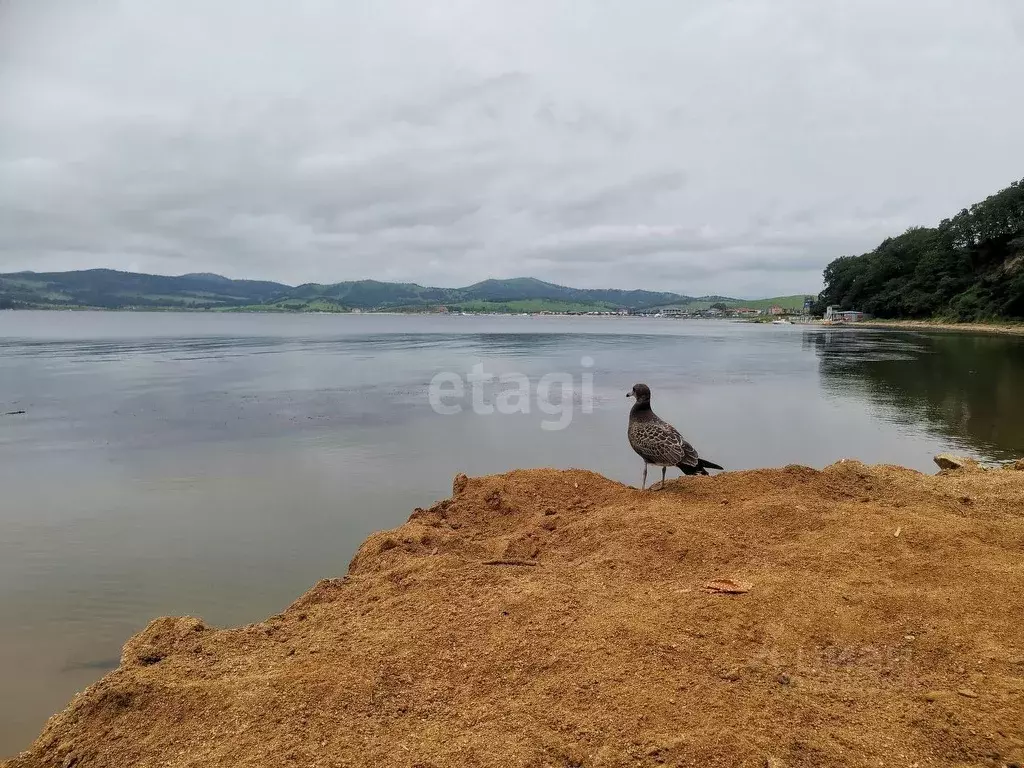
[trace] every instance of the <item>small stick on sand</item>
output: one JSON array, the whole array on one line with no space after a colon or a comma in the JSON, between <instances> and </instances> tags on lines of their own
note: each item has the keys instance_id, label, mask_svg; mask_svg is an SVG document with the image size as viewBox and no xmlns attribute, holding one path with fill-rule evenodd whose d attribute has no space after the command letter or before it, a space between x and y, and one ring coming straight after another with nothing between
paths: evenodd
<instances>
[{"instance_id":1,"label":"small stick on sand","mask_svg":"<svg viewBox=\"0 0 1024 768\"><path fill-rule=\"evenodd\" d=\"M536 567L539 563L519 560L490 560L482 562L485 565L496 565L519 566Z\"/></svg>"}]
</instances>

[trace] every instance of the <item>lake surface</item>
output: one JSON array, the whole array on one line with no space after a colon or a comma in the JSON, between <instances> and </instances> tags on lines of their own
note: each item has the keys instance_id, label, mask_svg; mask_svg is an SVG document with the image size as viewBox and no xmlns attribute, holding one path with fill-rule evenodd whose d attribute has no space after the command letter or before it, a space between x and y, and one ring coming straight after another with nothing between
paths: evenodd
<instances>
[{"instance_id":1,"label":"lake surface","mask_svg":"<svg viewBox=\"0 0 1024 768\"><path fill-rule=\"evenodd\" d=\"M116 663L123 642L156 615L194 615L220 626L254 622L280 611L320 578L343 575L357 546L370 531L400 525L414 508L448 496L455 473L483 474L534 466L583 467L638 486L643 464L626 443L627 391L638 380L652 386L654 410L677 426L703 456L732 469L799 463L819 467L845 457L935 471L931 456L946 449L994 461L1024 455L1024 340L1017 337L621 318L254 315L42 312L0 312L0 412L25 411L0 417L0 757L25 749L47 717ZM462 400L446 394L441 405L462 404L461 412L445 415L431 407L431 380L444 371L465 384ZM527 377L530 390L518 413L480 413L516 387L514 373ZM481 385L476 410L468 374L476 364L507 382ZM562 374L564 384L539 385L547 374Z\"/></svg>"}]
</instances>

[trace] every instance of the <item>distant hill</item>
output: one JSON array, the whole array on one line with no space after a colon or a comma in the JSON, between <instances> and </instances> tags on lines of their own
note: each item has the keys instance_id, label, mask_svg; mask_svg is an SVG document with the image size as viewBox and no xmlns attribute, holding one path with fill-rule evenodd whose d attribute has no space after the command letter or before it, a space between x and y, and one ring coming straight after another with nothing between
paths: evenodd
<instances>
[{"instance_id":1,"label":"distant hill","mask_svg":"<svg viewBox=\"0 0 1024 768\"><path fill-rule=\"evenodd\" d=\"M102 269L52 273L19 272L0 275L0 308L88 307L109 309L146 308L202 309L207 308L241 306L256 303L272 302L285 296L292 290L289 286L268 281L234 280L211 274L192 274L177 276L150 275Z\"/></svg>"},{"instance_id":2,"label":"distant hill","mask_svg":"<svg viewBox=\"0 0 1024 768\"><path fill-rule=\"evenodd\" d=\"M310 284L299 286L292 291L285 303L294 303L295 299L318 299L335 303L343 307L363 309L399 309L441 305L463 308L472 308L478 306L544 301L573 306L577 309L643 309L675 303L692 301L691 297L682 296L674 293L571 288L546 282L533 278L514 278L502 280L491 279L461 288L446 288L426 287L410 283L388 283L369 280L339 283L330 285Z\"/></svg>"},{"instance_id":3,"label":"distant hill","mask_svg":"<svg viewBox=\"0 0 1024 768\"><path fill-rule=\"evenodd\" d=\"M824 289L819 296L815 310L822 312L830 305L867 312L880 318L945 318L958 321L1024 318L1024 181L1018 182L931 228L915 227L898 236L887 239L871 252L856 256L845 256L832 261L824 271Z\"/></svg>"},{"instance_id":4,"label":"distant hill","mask_svg":"<svg viewBox=\"0 0 1024 768\"><path fill-rule=\"evenodd\" d=\"M741 306L753 309L767 310L772 306L778 306L791 311L803 310L806 296L802 294L795 295L780 296L762 299L745 300L737 302L736 300L726 300L724 303L731 307Z\"/></svg>"},{"instance_id":5,"label":"distant hill","mask_svg":"<svg viewBox=\"0 0 1024 768\"><path fill-rule=\"evenodd\" d=\"M680 302L689 303L693 298L673 293L638 290L628 291L612 289L581 289L569 288L531 278L517 278L506 280L486 280L463 289L467 301L495 301L500 302L535 299L545 299L576 303L602 305L613 308L646 309Z\"/></svg>"},{"instance_id":6,"label":"distant hill","mask_svg":"<svg viewBox=\"0 0 1024 768\"><path fill-rule=\"evenodd\" d=\"M372 280L360 280L326 285L318 284L303 284L291 290L289 300L304 300L319 299L342 308L352 308L365 310L407 307L447 305L461 300L460 289L453 289L426 287L411 283L391 283Z\"/></svg>"},{"instance_id":7,"label":"distant hill","mask_svg":"<svg viewBox=\"0 0 1024 768\"><path fill-rule=\"evenodd\" d=\"M668 292L608 289L580 289L557 285L533 278L491 279L461 288L427 287L412 283L395 283L367 280L293 286L268 281L236 280L210 273L193 273L177 276L150 275L103 269L52 273L21 272L0 275L0 308L63 308L296 311L325 311L376 310L423 311L441 306L469 311L554 311L649 310L671 307L703 309L718 301L730 306L756 306L781 303L783 299L800 299L782 306L802 306L802 296L749 301L717 296L694 297Z\"/></svg>"}]
</instances>

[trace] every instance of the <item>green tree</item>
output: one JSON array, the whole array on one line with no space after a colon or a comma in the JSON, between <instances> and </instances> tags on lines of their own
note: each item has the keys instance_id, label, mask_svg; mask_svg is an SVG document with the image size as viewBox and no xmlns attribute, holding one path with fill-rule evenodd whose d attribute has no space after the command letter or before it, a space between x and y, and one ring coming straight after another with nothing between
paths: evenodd
<instances>
[{"instance_id":1,"label":"green tree","mask_svg":"<svg viewBox=\"0 0 1024 768\"><path fill-rule=\"evenodd\" d=\"M843 256L830 263L824 271L824 288L813 307L816 313L823 313L827 305L836 305L843 309L859 309L884 318L946 317L965 321L994 318L1024 318L1024 182L1015 182L1007 188L932 228L915 227L896 237L887 239L871 252L857 256Z\"/></svg>"}]
</instances>

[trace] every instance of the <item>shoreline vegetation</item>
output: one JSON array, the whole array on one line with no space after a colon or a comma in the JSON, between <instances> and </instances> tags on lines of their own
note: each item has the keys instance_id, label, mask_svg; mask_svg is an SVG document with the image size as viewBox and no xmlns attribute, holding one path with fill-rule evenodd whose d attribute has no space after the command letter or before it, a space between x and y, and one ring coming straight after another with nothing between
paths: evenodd
<instances>
[{"instance_id":1,"label":"shoreline vegetation","mask_svg":"<svg viewBox=\"0 0 1024 768\"><path fill-rule=\"evenodd\" d=\"M820 317L830 306L838 310L863 312L878 320L925 320L942 317L945 324L1024 321L1024 181L1015 181L1008 187L940 222L937 227L912 227L899 236L888 238L872 251L858 256L843 256L831 262L824 271L824 287L813 309Z\"/></svg>"},{"instance_id":2,"label":"shoreline vegetation","mask_svg":"<svg viewBox=\"0 0 1024 768\"><path fill-rule=\"evenodd\" d=\"M641 491L588 471L533 469L486 477L456 476L450 498L414 511L405 525L367 537L340 578L324 579L280 614L242 628L214 629L195 617L157 618L124 645L119 667L72 699L25 752L0 765L9 768L148 765L247 768L269 765L587 766L738 765L799 766L891 763L895 744L902 764L947 765L1024 763L1024 701L1019 694L1024 660L1024 559L1024 461L996 470L943 454L937 475L844 459L820 470L798 465L671 480L661 492Z\"/></svg>"}]
</instances>

